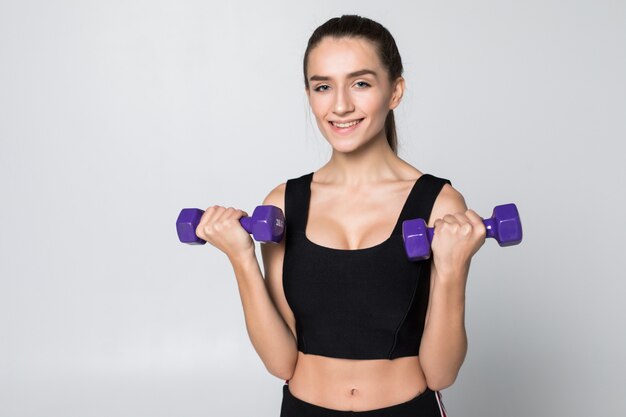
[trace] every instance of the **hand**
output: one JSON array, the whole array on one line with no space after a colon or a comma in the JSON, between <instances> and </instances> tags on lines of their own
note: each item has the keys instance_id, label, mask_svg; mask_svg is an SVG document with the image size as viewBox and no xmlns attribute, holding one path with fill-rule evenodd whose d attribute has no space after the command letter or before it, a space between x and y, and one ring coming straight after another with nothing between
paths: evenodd
<instances>
[{"instance_id":1,"label":"hand","mask_svg":"<svg viewBox=\"0 0 626 417\"><path fill-rule=\"evenodd\" d=\"M479 249L484 244L486 237L486 228L480 216L474 210L469 209L464 212L449 214L434 221L434 234L431 244L431 248L436 269L440 275L452 274L468 271L471 258Z\"/></svg>"},{"instance_id":2,"label":"hand","mask_svg":"<svg viewBox=\"0 0 626 417\"><path fill-rule=\"evenodd\" d=\"M231 207L226 208L218 205L214 205L206 209L195 231L196 235L224 252L230 259L243 256L248 252L254 253L255 248L253 239L240 223L239 219L244 216L249 216L245 211Z\"/></svg>"}]
</instances>

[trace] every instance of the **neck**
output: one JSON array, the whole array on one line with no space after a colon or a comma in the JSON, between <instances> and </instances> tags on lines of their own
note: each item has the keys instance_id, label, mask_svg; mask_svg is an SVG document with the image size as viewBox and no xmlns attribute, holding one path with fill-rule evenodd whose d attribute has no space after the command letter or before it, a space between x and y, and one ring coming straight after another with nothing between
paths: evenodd
<instances>
[{"instance_id":1,"label":"neck","mask_svg":"<svg viewBox=\"0 0 626 417\"><path fill-rule=\"evenodd\" d=\"M400 160L390 147L383 131L378 136L370 141L364 146L352 152L339 152L333 149L332 155L329 161L323 168L325 172L324 177L326 181L341 184L348 186L356 186L373 183L389 181L398 177L397 173Z\"/></svg>"}]
</instances>

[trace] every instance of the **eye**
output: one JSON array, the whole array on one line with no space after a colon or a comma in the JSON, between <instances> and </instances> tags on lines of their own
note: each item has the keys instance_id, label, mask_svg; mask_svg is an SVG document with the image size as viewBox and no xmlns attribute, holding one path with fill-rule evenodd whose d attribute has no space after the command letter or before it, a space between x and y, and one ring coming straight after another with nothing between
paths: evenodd
<instances>
[{"instance_id":1,"label":"eye","mask_svg":"<svg viewBox=\"0 0 626 417\"><path fill-rule=\"evenodd\" d=\"M321 85L319 86L315 88L314 87L314 91L320 92L321 91L325 91L327 90L322 88L327 87L329 86L326 85Z\"/></svg>"},{"instance_id":2,"label":"eye","mask_svg":"<svg viewBox=\"0 0 626 417\"><path fill-rule=\"evenodd\" d=\"M363 85L363 88L367 87L365 86L369 87L370 86L369 83L363 81L359 81L355 84L360 85L358 84Z\"/></svg>"}]
</instances>

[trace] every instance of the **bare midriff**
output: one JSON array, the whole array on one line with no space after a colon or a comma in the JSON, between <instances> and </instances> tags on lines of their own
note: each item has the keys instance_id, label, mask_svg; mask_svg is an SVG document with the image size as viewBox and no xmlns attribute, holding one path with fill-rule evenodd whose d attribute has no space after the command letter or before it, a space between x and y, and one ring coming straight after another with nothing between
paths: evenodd
<instances>
[{"instance_id":1,"label":"bare midriff","mask_svg":"<svg viewBox=\"0 0 626 417\"><path fill-rule=\"evenodd\" d=\"M426 390L427 385L418 356L400 357L392 360L386 359L359 360L328 357L303 353L299 351L297 364L293 376L288 382L288 389L293 396L309 403L323 407L337 410L364 411L387 407L409 401Z\"/></svg>"}]
</instances>

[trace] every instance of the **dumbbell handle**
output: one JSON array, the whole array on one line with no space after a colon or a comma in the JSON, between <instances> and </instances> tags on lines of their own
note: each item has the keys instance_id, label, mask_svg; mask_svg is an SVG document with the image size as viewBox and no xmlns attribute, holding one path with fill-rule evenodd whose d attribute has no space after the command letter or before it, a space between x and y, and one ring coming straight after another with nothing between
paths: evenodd
<instances>
[{"instance_id":1,"label":"dumbbell handle","mask_svg":"<svg viewBox=\"0 0 626 417\"><path fill-rule=\"evenodd\" d=\"M252 218L249 216L244 216L239 219L241 225L247 233L252 233Z\"/></svg>"},{"instance_id":2,"label":"dumbbell handle","mask_svg":"<svg viewBox=\"0 0 626 417\"><path fill-rule=\"evenodd\" d=\"M275 206L269 205L256 206L252 216L244 216L239 218L239 222L246 232L252 234L255 240L265 243L277 243L281 241L284 235L284 216L281 209ZM206 241L198 237L195 232L199 224L204 211L197 208L183 208L177 219L176 224L179 240L184 243L204 245Z\"/></svg>"},{"instance_id":3,"label":"dumbbell handle","mask_svg":"<svg viewBox=\"0 0 626 417\"><path fill-rule=\"evenodd\" d=\"M496 238L496 222L494 218L484 219L483 217L482 221L486 228L486 238ZM427 227L427 234L429 242L431 244L434 236L434 227ZM499 244L502 246L508 246L506 242Z\"/></svg>"}]
</instances>

